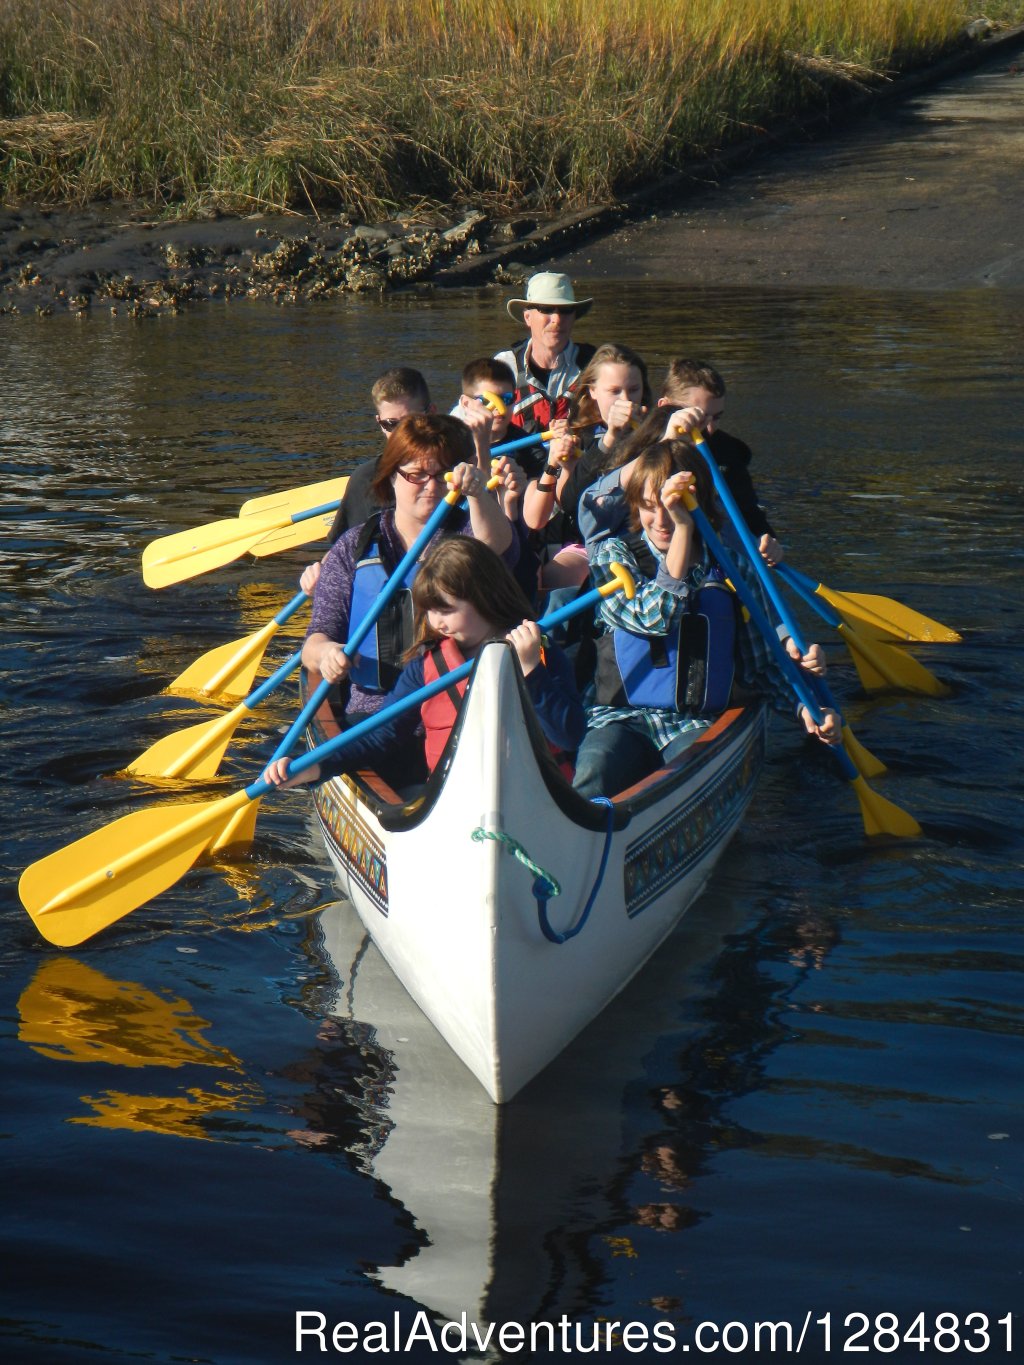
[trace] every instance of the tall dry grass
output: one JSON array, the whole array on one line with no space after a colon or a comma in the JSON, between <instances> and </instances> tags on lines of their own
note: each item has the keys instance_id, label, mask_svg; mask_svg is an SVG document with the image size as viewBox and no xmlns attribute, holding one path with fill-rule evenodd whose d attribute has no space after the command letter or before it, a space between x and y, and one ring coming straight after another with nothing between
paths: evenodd
<instances>
[{"instance_id":1,"label":"tall dry grass","mask_svg":"<svg viewBox=\"0 0 1024 1365\"><path fill-rule=\"evenodd\" d=\"M718 149L782 114L832 100L841 92L931 58L956 43L967 14L958 0L303 0L6 0L0 14L0 191L4 198L80 202L103 198L135 198L188 213L210 204L230 210L308 208L379 218L418 201L545 209L606 200L680 164L688 156ZM1006 18L1024 18L1024 0L998 0Z\"/></svg>"}]
</instances>

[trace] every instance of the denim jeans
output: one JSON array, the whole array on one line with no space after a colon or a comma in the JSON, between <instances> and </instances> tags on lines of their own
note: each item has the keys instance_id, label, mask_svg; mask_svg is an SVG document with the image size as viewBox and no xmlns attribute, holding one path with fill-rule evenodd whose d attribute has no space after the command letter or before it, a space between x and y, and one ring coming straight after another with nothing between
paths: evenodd
<instances>
[{"instance_id":1,"label":"denim jeans","mask_svg":"<svg viewBox=\"0 0 1024 1365\"><path fill-rule=\"evenodd\" d=\"M612 797L682 754L697 740L705 727L684 732L659 752L652 740L626 725L614 722L604 727L587 731L577 756L573 787L589 799L598 796Z\"/></svg>"},{"instance_id":2,"label":"denim jeans","mask_svg":"<svg viewBox=\"0 0 1024 1365\"><path fill-rule=\"evenodd\" d=\"M573 786L585 797L612 797L662 766L661 755L652 740L623 724L613 723L601 728L587 731L577 755Z\"/></svg>"}]
</instances>

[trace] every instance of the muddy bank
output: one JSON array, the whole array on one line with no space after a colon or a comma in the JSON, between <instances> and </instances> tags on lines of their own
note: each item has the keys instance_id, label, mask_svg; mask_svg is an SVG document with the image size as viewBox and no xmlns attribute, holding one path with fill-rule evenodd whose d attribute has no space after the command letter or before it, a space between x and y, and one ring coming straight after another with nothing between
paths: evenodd
<instances>
[{"instance_id":1,"label":"muddy bank","mask_svg":"<svg viewBox=\"0 0 1024 1365\"><path fill-rule=\"evenodd\" d=\"M351 292L388 290L424 282L453 261L515 240L537 228L537 219L519 218L494 225L481 213L471 213L455 223L398 220L382 224L362 224L343 219L312 219L300 215L221 217L175 222L153 220L146 210L124 205L100 205L74 212L45 208L0 209L0 313L86 313L95 308L137 317L177 311L192 302L239 297L270 298L285 303L314 300Z\"/></svg>"},{"instance_id":2,"label":"muddy bank","mask_svg":"<svg viewBox=\"0 0 1024 1365\"><path fill-rule=\"evenodd\" d=\"M813 126L788 124L718 160L700 164L621 203L558 218L522 215L497 222L475 209L457 218L412 218L371 224L290 214L166 221L132 205L97 205L77 210L33 207L0 208L0 313L106 312L141 317L177 311L191 303L237 297L271 298L286 304L352 292L490 282L509 283L562 253L563 268L581 275L683 279L740 284L896 284L914 287L1024 283L1024 45L1024 32L1018 30L871 94L843 114L844 132Z\"/></svg>"}]
</instances>

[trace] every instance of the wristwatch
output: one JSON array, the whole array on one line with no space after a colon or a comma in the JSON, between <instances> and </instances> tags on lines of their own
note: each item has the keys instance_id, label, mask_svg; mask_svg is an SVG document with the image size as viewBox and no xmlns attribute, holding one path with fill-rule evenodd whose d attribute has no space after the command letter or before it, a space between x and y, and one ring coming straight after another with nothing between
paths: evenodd
<instances>
[{"instance_id":1,"label":"wristwatch","mask_svg":"<svg viewBox=\"0 0 1024 1365\"><path fill-rule=\"evenodd\" d=\"M557 484L557 480L562 468L558 465L549 463L545 467L537 483L537 487L540 492L547 493L555 491ZM546 483L542 480L546 478L552 480Z\"/></svg>"}]
</instances>

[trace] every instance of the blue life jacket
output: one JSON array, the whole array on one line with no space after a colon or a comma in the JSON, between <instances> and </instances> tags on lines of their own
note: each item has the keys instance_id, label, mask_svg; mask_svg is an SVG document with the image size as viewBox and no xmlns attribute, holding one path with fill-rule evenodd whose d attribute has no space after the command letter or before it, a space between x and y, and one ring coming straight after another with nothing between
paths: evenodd
<instances>
[{"instance_id":1,"label":"blue life jacket","mask_svg":"<svg viewBox=\"0 0 1024 1365\"><path fill-rule=\"evenodd\" d=\"M413 636L413 616L411 588L420 564L414 563L405 575L402 586L384 609L362 643L350 670L350 680L366 692L389 692L394 685L402 669L402 657L411 644ZM356 568L353 580L349 613L350 633L363 620L388 581L389 575L382 562L379 544L379 515L369 519L356 547Z\"/></svg>"},{"instance_id":2,"label":"blue life jacket","mask_svg":"<svg viewBox=\"0 0 1024 1365\"><path fill-rule=\"evenodd\" d=\"M717 565L710 569L690 608L667 635L641 635L616 626L597 641L596 702L601 705L650 707L696 714L718 713L728 706L734 677L736 636L736 602Z\"/></svg>"}]
</instances>

